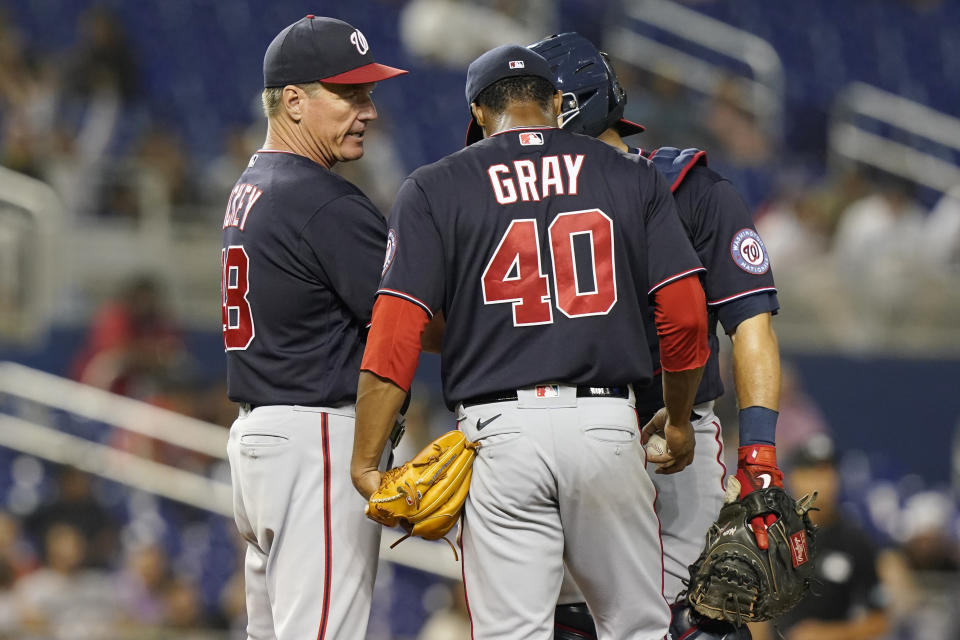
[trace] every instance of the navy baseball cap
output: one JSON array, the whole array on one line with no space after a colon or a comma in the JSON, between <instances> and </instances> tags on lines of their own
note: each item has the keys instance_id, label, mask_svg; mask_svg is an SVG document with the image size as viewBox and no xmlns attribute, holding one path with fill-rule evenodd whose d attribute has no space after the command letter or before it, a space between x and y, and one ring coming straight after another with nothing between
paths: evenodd
<instances>
[{"instance_id":1,"label":"navy baseball cap","mask_svg":"<svg viewBox=\"0 0 960 640\"><path fill-rule=\"evenodd\" d=\"M368 42L360 30L343 21L327 17L309 15L288 26L278 34L267 48L263 63L265 88L321 81L336 84L359 84L376 82L408 73L404 70L380 64L375 62Z\"/></svg>"},{"instance_id":2,"label":"navy baseball cap","mask_svg":"<svg viewBox=\"0 0 960 640\"><path fill-rule=\"evenodd\" d=\"M547 60L537 53L523 46L517 45L504 45L485 52L468 66L465 91L468 107L484 89L501 80L509 77L532 76L545 79L556 89L555 77ZM466 142L467 146L484 138L482 129L472 116L468 128Z\"/></svg>"}]
</instances>

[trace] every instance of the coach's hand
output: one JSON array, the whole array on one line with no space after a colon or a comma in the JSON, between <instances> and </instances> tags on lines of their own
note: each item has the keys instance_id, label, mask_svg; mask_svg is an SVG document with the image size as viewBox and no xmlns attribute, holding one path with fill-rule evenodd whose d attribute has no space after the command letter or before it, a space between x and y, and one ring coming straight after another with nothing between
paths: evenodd
<instances>
[{"instance_id":1,"label":"coach's hand","mask_svg":"<svg viewBox=\"0 0 960 640\"><path fill-rule=\"evenodd\" d=\"M656 473L661 474L672 474L680 471L691 463L694 455L695 441L693 428L688 420L683 424L670 424L666 408L661 408L642 429L641 436L641 441L645 446L651 435L658 434L664 437L667 442L667 453L659 455L648 452L647 461L657 464Z\"/></svg>"},{"instance_id":2,"label":"coach's hand","mask_svg":"<svg viewBox=\"0 0 960 640\"><path fill-rule=\"evenodd\" d=\"M371 495L380 488L382 474L377 468L372 469L351 469L351 474L354 487L355 487L365 500L369 500Z\"/></svg>"}]
</instances>

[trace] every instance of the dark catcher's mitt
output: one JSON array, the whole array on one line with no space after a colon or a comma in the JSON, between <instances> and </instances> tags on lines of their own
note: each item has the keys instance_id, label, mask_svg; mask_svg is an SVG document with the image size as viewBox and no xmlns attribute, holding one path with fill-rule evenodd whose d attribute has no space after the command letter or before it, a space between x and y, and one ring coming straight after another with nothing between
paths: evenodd
<instances>
[{"instance_id":1,"label":"dark catcher's mitt","mask_svg":"<svg viewBox=\"0 0 960 640\"><path fill-rule=\"evenodd\" d=\"M813 570L812 557L815 551L815 529L807 515L817 495L805 496L797 502L781 489L772 487L755 491L743 498L725 505L707 534L705 548L696 562L691 565L687 599L696 611L705 616L739 625L772 619L785 613L795 606L807 593ZM759 549L750 522L754 517L772 513L778 518L767 527L768 549Z\"/></svg>"},{"instance_id":2,"label":"dark catcher's mitt","mask_svg":"<svg viewBox=\"0 0 960 640\"><path fill-rule=\"evenodd\" d=\"M388 470L382 475L380 488L370 497L366 510L367 517L390 527L401 525L408 534L394 545L411 535L433 540L444 537L459 519L461 509L468 493L477 443L467 441L462 432L450 431L435 439L411 460L400 467Z\"/></svg>"}]
</instances>

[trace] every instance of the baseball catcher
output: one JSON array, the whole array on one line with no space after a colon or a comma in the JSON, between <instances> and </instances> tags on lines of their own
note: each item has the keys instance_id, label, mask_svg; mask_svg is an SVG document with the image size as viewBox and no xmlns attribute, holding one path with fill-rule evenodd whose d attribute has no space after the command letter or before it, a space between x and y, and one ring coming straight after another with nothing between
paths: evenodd
<instances>
[{"instance_id":1,"label":"baseball catcher","mask_svg":"<svg viewBox=\"0 0 960 640\"><path fill-rule=\"evenodd\" d=\"M732 476L727 483L727 502L707 534L704 551L690 568L690 580L686 596L689 603L699 614L715 620L721 620L737 625L768 620L784 614L796 605L808 591L813 569L812 557L815 551L815 531L808 514L816 498L816 492L796 501L785 492L779 482L768 488L760 488L741 495L741 480Z\"/></svg>"},{"instance_id":2,"label":"baseball catcher","mask_svg":"<svg viewBox=\"0 0 960 640\"><path fill-rule=\"evenodd\" d=\"M410 536L416 536L431 540L443 538L459 519L460 512L469 490L473 461L478 444L467 440L462 432L454 430L446 433L434 440L408 462L399 467L390 469L383 474L379 489L371 495L365 512L369 518L388 527L400 526L408 533L390 547L395 546Z\"/></svg>"}]
</instances>

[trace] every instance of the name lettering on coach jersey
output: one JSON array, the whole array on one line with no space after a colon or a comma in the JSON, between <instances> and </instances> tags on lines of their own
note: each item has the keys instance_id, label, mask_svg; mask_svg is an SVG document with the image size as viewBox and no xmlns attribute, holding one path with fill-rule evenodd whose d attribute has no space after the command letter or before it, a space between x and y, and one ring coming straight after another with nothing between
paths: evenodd
<instances>
[{"instance_id":1,"label":"name lettering on coach jersey","mask_svg":"<svg viewBox=\"0 0 960 640\"><path fill-rule=\"evenodd\" d=\"M526 202L535 201L554 195L576 195L578 191L578 177L583 165L584 155L561 154L541 157L539 166L534 161L526 159L513 161L512 167L502 163L490 166L487 171L498 204L511 204L521 200ZM561 171L561 157L563 166Z\"/></svg>"},{"instance_id":2,"label":"name lettering on coach jersey","mask_svg":"<svg viewBox=\"0 0 960 640\"><path fill-rule=\"evenodd\" d=\"M253 185L241 183L234 187L228 199L223 225L224 229L231 227L237 227L243 232L247 218L253 206L262 195L262 190Z\"/></svg>"}]
</instances>

